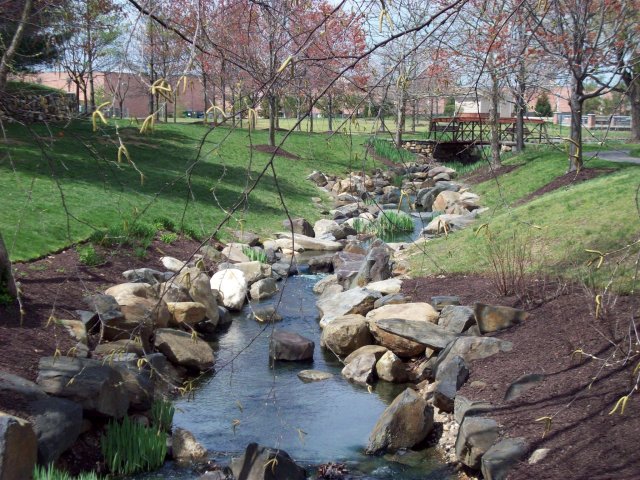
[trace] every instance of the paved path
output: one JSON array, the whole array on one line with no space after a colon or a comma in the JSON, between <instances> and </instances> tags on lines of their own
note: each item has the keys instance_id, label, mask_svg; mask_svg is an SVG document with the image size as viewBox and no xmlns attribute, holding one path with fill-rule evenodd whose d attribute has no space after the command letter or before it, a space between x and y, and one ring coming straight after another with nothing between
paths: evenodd
<instances>
[{"instance_id":1,"label":"paved path","mask_svg":"<svg viewBox=\"0 0 640 480\"><path fill-rule=\"evenodd\" d=\"M587 152L587 159L589 159L597 157L598 159L615 162L631 163L635 164L640 165L640 158L630 156L629 154L630 150L605 150L598 152Z\"/></svg>"}]
</instances>

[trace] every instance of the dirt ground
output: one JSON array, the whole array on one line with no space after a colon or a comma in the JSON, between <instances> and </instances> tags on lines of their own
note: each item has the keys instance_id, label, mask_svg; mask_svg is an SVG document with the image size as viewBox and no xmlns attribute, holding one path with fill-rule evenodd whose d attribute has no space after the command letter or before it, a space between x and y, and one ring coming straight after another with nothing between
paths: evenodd
<instances>
[{"instance_id":1,"label":"dirt ground","mask_svg":"<svg viewBox=\"0 0 640 480\"><path fill-rule=\"evenodd\" d=\"M416 300L429 301L432 295L459 295L464 304L479 302L522 307L530 312L530 317L523 324L493 335L513 343L513 351L470 363L470 379L459 393L471 399L490 401L496 409L489 415L498 421L504 437L524 437L533 451L539 448L547 448L551 451L544 460L534 465L523 462L510 474L509 479L640 479L640 460L635 443L640 427L640 403L636 394L631 397L623 414L609 414L620 397L629 393L635 382L632 372L640 358L640 352L635 341L630 358L625 358L628 344L623 341L623 350L615 348L610 341L617 343L624 339L633 323L638 326L638 307L640 303L638 297L618 297L615 304L604 318L594 319L594 299L580 287L549 282L533 284L531 301L524 304L515 297L502 298L493 294L490 279L480 276L456 276L447 278L420 278L405 282L401 291ZM510 384L524 374L545 374L545 379L516 399L508 402L503 399ZM553 417L549 430L545 435L545 422L537 419L548 416ZM581 348L586 354L571 354Z\"/></svg>"}]
</instances>

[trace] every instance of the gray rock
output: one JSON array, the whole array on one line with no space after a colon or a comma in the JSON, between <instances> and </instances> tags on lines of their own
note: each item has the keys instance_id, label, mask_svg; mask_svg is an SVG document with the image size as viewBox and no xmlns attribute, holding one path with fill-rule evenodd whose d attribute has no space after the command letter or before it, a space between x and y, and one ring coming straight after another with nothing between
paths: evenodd
<instances>
[{"instance_id":1,"label":"gray rock","mask_svg":"<svg viewBox=\"0 0 640 480\"><path fill-rule=\"evenodd\" d=\"M277 311L275 305L269 305L251 304L251 311L248 316L248 318L252 318L259 322L267 322L269 323L281 321L283 318Z\"/></svg>"},{"instance_id":2,"label":"gray rock","mask_svg":"<svg viewBox=\"0 0 640 480\"><path fill-rule=\"evenodd\" d=\"M393 294L386 295L381 298L374 303L374 310L382 307L388 305L402 304L410 302L410 298L402 294L397 293Z\"/></svg>"},{"instance_id":3,"label":"gray rock","mask_svg":"<svg viewBox=\"0 0 640 480\"><path fill-rule=\"evenodd\" d=\"M204 341L186 332L169 329L157 329L156 334L155 347L171 362L176 365L184 367L191 370L203 371L211 368L214 363L214 356L212 348Z\"/></svg>"},{"instance_id":4,"label":"gray rock","mask_svg":"<svg viewBox=\"0 0 640 480\"><path fill-rule=\"evenodd\" d=\"M443 349L457 337L441 327L426 321L398 319L383 319L376 322L378 328L402 337L407 338L423 345L436 349Z\"/></svg>"},{"instance_id":5,"label":"gray rock","mask_svg":"<svg viewBox=\"0 0 640 480\"><path fill-rule=\"evenodd\" d=\"M83 414L82 408L79 404L66 399L48 396L38 385L20 377L6 373L0 373L0 390L9 394L18 407L20 412L32 419L32 425L37 438L38 448L38 462L45 465L56 461L62 453L74 444L82 430Z\"/></svg>"},{"instance_id":6,"label":"gray rock","mask_svg":"<svg viewBox=\"0 0 640 480\"><path fill-rule=\"evenodd\" d=\"M193 301L189 294L189 290L176 283L170 281L166 281L168 282L161 283L154 286L157 292L157 297L163 299L166 303L173 302L184 302Z\"/></svg>"},{"instance_id":7,"label":"gray rock","mask_svg":"<svg viewBox=\"0 0 640 480\"><path fill-rule=\"evenodd\" d=\"M290 232L281 232L277 234L280 238L275 241L280 248L292 250L298 250L329 251L338 251L342 249L343 245L337 241L325 240L300 234L296 234L292 236Z\"/></svg>"},{"instance_id":8,"label":"gray rock","mask_svg":"<svg viewBox=\"0 0 640 480\"><path fill-rule=\"evenodd\" d=\"M99 294L85 297L84 301L88 308L98 316L99 322L107 324L113 321L118 321L124 318L119 305L115 298L109 295Z\"/></svg>"},{"instance_id":9,"label":"gray rock","mask_svg":"<svg viewBox=\"0 0 640 480\"><path fill-rule=\"evenodd\" d=\"M315 237L316 235L314 229L311 225L306 219L302 218L295 218L290 220L288 219L283 220L282 224L284 229L288 231L294 230L293 231L294 234L299 234L304 235L310 237Z\"/></svg>"},{"instance_id":10,"label":"gray rock","mask_svg":"<svg viewBox=\"0 0 640 480\"><path fill-rule=\"evenodd\" d=\"M431 305L438 311L442 311L445 306L455 306L460 305L460 298L456 296L432 296L431 299Z\"/></svg>"},{"instance_id":11,"label":"gray rock","mask_svg":"<svg viewBox=\"0 0 640 480\"><path fill-rule=\"evenodd\" d=\"M337 279L336 275L327 275L314 284L313 288L313 292L321 295L328 286L337 284Z\"/></svg>"},{"instance_id":12,"label":"gray rock","mask_svg":"<svg viewBox=\"0 0 640 480\"><path fill-rule=\"evenodd\" d=\"M333 377L333 374L326 372L315 370L303 370L298 372L297 376L304 382L311 382L322 381L327 380Z\"/></svg>"},{"instance_id":13,"label":"gray rock","mask_svg":"<svg viewBox=\"0 0 640 480\"><path fill-rule=\"evenodd\" d=\"M298 361L312 360L315 345L313 341L293 332L281 331L277 331L272 334L270 342L270 358L273 360Z\"/></svg>"},{"instance_id":14,"label":"gray rock","mask_svg":"<svg viewBox=\"0 0 640 480\"><path fill-rule=\"evenodd\" d=\"M480 417L471 417L467 416L460 426L455 445L456 456L458 460L465 465L476 470L480 468L482 456L487 452L498 438L498 425L496 421L492 419Z\"/></svg>"},{"instance_id":15,"label":"gray rock","mask_svg":"<svg viewBox=\"0 0 640 480\"><path fill-rule=\"evenodd\" d=\"M221 306L218 306L218 313L219 319L218 326L223 327L231 324L233 320L233 318L230 313L227 309Z\"/></svg>"},{"instance_id":16,"label":"gray rock","mask_svg":"<svg viewBox=\"0 0 640 480\"><path fill-rule=\"evenodd\" d=\"M501 352L509 352L513 349L513 344L507 341L491 337L462 336L457 338L443 350L439 353L436 365L437 370L437 365L444 362L449 358L459 355L468 363L474 360L486 358Z\"/></svg>"},{"instance_id":17,"label":"gray rock","mask_svg":"<svg viewBox=\"0 0 640 480\"><path fill-rule=\"evenodd\" d=\"M457 395L454 402L454 419L460 425L467 416L478 416L491 411L495 408L491 403L484 401L474 401L460 395Z\"/></svg>"},{"instance_id":18,"label":"gray rock","mask_svg":"<svg viewBox=\"0 0 640 480\"><path fill-rule=\"evenodd\" d=\"M378 454L384 452L394 452L403 448L410 448L424 440L433 428L433 409L415 390L407 389L398 395L384 412L376 424L370 436L366 452L370 454Z\"/></svg>"},{"instance_id":19,"label":"gray rock","mask_svg":"<svg viewBox=\"0 0 640 480\"><path fill-rule=\"evenodd\" d=\"M248 245L250 247L254 247L260 244L260 240L259 236L254 233L245 231L234 231L233 234L235 240L240 243Z\"/></svg>"},{"instance_id":20,"label":"gray rock","mask_svg":"<svg viewBox=\"0 0 640 480\"><path fill-rule=\"evenodd\" d=\"M361 355L366 354L372 354L376 357L376 362L388 351L389 351L386 347L378 345L366 345L361 347L354 351L350 354L344 359L344 364L347 365L356 358Z\"/></svg>"},{"instance_id":21,"label":"gray rock","mask_svg":"<svg viewBox=\"0 0 640 480\"><path fill-rule=\"evenodd\" d=\"M122 385L126 391L130 402L130 409L141 412L147 411L151 408L154 397L154 390L155 384L148 376L141 373L137 366L135 368L129 365L128 362L123 362L115 361L112 365L120 374L123 379Z\"/></svg>"},{"instance_id":22,"label":"gray rock","mask_svg":"<svg viewBox=\"0 0 640 480\"><path fill-rule=\"evenodd\" d=\"M356 276L350 282L349 288L366 286L369 282L377 282L391 278L390 253L383 241L376 240L372 245Z\"/></svg>"},{"instance_id":23,"label":"gray rock","mask_svg":"<svg viewBox=\"0 0 640 480\"><path fill-rule=\"evenodd\" d=\"M142 356L145 354L143 346L129 339L123 339L97 345L93 352L93 355L101 358L106 357L111 357L111 359L116 359L120 354L129 353L133 353L138 356Z\"/></svg>"},{"instance_id":24,"label":"gray rock","mask_svg":"<svg viewBox=\"0 0 640 480\"><path fill-rule=\"evenodd\" d=\"M527 391L533 388L546 379L546 375L542 374L535 373L531 374L526 374L521 376L509 385L503 401L512 401L518 398Z\"/></svg>"},{"instance_id":25,"label":"gray rock","mask_svg":"<svg viewBox=\"0 0 640 480\"><path fill-rule=\"evenodd\" d=\"M373 344L373 339L364 316L355 314L351 314L336 318L323 329L321 336L321 346L330 350L337 355L343 356L349 354L363 346Z\"/></svg>"},{"instance_id":26,"label":"gray rock","mask_svg":"<svg viewBox=\"0 0 640 480\"><path fill-rule=\"evenodd\" d=\"M150 268L139 268L137 269L133 269L123 272L123 276L128 282L141 283L145 283L153 285L164 281L164 273Z\"/></svg>"},{"instance_id":27,"label":"gray rock","mask_svg":"<svg viewBox=\"0 0 640 480\"><path fill-rule=\"evenodd\" d=\"M250 295L252 299L256 300L260 300L264 299L269 298L276 294L278 290L276 282L273 278L267 278L260 280L251 285L250 291Z\"/></svg>"},{"instance_id":28,"label":"gray rock","mask_svg":"<svg viewBox=\"0 0 640 480\"><path fill-rule=\"evenodd\" d=\"M505 480L509 472L518 462L524 458L528 450L528 446L524 438L508 438L500 441L494 445L482 456L481 465L481 471L485 480Z\"/></svg>"},{"instance_id":29,"label":"gray rock","mask_svg":"<svg viewBox=\"0 0 640 480\"><path fill-rule=\"evenodd\" d=\"M364 288L355 288L330 297L323 298L315 303L320 310L322 317L319 325L323 328L330 322L336 318L349 314L357 314L364 315L368 313L373 307L374 302L382 296L377 292L372 292Z\"/></svg>"},{"instance_id":30,"label":"gray rock","mask_svg":"<svg viewBox=\"0 0 640 480\"><path fill-rule=\"evenodd\" d=\"M399 357L389 350L377 361L376 366L376 373L379 379L389 382L396 383L404 383L408 381L409 375L406 366Z\"/></svg>"},{"instance_id":31,"label":"gray rock","mask_svg":"<svg viewBox=\"0 0 640 480\"><path fill-rule=\"evenodd\" d=\"M323 256L312 257L308 262L309 272L312 273L329 273L333 271L333 265L331 257Z\"/></svg>"},{"instance_id":32,"label":"gray rock","mask_svg":"<svg viewBox=\"0 0 640 480\"><path fill-rule=\"evenodd\" d=\"M239 458L232 461L230 466L235 480L306 480L306 471L301 467L296 464L286 452L280 449L273 449L261 446L255 443L251 443L247 447L243 455Z\"/></svg>"},{"instance_id":33,"label":"gray rock","mask_svg":"<svg viewBox=\"0 0 640 480\"><path fill-rule=\"evenodd\" d=\"M33 471L36 464L37 454L37 440L31 424L26 420L0 412L0 480L20 480L32 478Z\"/></svg>"},{"instance_id":34,"label":"gray rock","mask_svg":"<svg viewBox=\"0 0 640 480\"><path fill-rule=\"evenodd\" d=\"M475 303L474 310L476 320L482 334L505 329L523 322L529 316L525 311L508 307L488 305L480 303Z\"/></svg>"},{"instance_id":35,"label":"gray rock","mask_svg":"<svg viewBox=\"0 0 640 480\"><path fill-rule=\"evenodd\" d=\"M364 386L370 385L373 381L376 362L376 358L374 354L370 353L364 353L356 357L345 366L342 371L342 375L349 380L357 384Z\"/></svg>"},{"instance_id":36,"label":"gray rock","mask_svg":"<svg viewBox=\"0 0 640 480\"><path fill-rule=\"evenodd\" d=\"M272 271L281 277L285 278L298 273L298 269L295 262L291 263L292 262L277 262L272 264Z\"/></svg>"},{"instance_id":37,"label":"gray rock","mask_svg":"<svg viewBox=\"0 0 640 480\"><path fill-rule=\"evenodd\" d=\"M205 307L206 317L212 324L217 325L219 321L219 317L217 291L211 289L209 278L206 274L198 274L192 281L188 291L189 295L194 302L200 303Z\"/></svg>"},{"instance_id":38,"label":"gray rock","mask_svg":"<svg viewBox=\"0 0 640 480\"><path fill-rule=\"evenodd\" d=\"M460 185L449 182L438 182L434 187L422 189L417 193L415 202L416 206L421 208L427 211L431 211L434 201L441 192L446 191L460 191Z\"/></svg>"},{"instance_id":39,"label":"gray rock","mask_svg":"<svg viewBox=\"0 0 640 480\"><path fill-rule=\"evenodd\" d=\"M172 455L173 459L179 462L190 462L196 460L202 459L206 456L207 450L197 441L192 433L185 429L174 427L172 431L171 439L172 449Z\"/></svg>"},{"instance_id":40,"label":"gray rock","mask_svg":"<svg viewBox=\"0 0 640 480\"><path fill-rule=\"evenodd\" d=\"M249 262L225 263L220 263L218 266L218 271L230 269L236 269L243 272L246 280L249 285L260 280L271 276L271 266L265 263L258 261L247 261Z\"/></svg>"},{"instance_id":41,"label":"gray rock","mask_svg":"<svg viewBox=\"0 0 640 480\"><path fill-rule=\"evenodd\" d=\"M434 405L444 412L451 413L454 411L454 403L458 389L466 382L469 376L469 370L463 359L459 356L455 356L439 366L436 376L435 388L433 393L434 397Z\"/></svg>"},{"instance_id":42,"label":"gray rock","mask_svg":"<svg viewBox=\"0 0 640 480\"><path fill-rule=\"evenodd\" d=\"M465 306L448 306L443 307L439 318L438 325L444 328L448 331L455 334L461 334L475 324L475 318L473 310L469 307Z\"/></svg>"},{"instance_id":43,"label":"gray rock","mask_svg":"<svg viewBox=\"0 0 640 480\"><path fill-rule=\"evenodd\" d=\"M95 360L64 357L48 357L40 358L37 383L46 393L71 400L81 405L85 413L109 417L121 418L126 414L129 407L129 398L123 383L122 375L114 368Z\"/></svg>"}]
</instances>

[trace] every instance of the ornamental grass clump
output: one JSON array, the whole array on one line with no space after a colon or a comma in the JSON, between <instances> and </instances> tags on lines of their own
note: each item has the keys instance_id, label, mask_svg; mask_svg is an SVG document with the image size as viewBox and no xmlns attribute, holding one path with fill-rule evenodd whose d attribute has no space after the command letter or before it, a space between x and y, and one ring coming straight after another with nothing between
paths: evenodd
<instances>
[{"instance_id":1,"label":"ornamental grass clump","mask_svg":"<svg viewBox=\"0 0 640 480\"><path fill-rule=\"evenodd\" d=\"M82 473L75 477L71 476L68 472L61 471L54 467L52 463L47 466L35 466L33 473L33 479L36 480L98 480L101 478L94 472L90 472Z\"/></svg>"},{"instance_id":2,"label":"ornamental grass clump","mask_svg":"<svg viewBox=\"0 0 640 480\"><path fill-rule=\"evenodd\" d=\"M250 247L243 247L242 252L252 261L258 261L264 264L268 263L267 254L262 250L255 249Z\"/></svg>"},{"instance_id":3,"label":"ornamental grass clump","mask_svg":"<svg viewBox=\"0 0 640 480\"><path fill-rule=\"evenodd\" d=\"M154 400L151 409L151 421L153 426L157 428L159 432L168 432L171 428L175 410L173 404L168 400L162 398Z\"/></svg>"},{"instance_id":4,"label":"ornamental grass clump","mask_svg":"<svg viewBox=\"0 0 640 480\"><path fill-rule=\"evenodd\" d=\"M372 226L375 230L376 235L381 236L391 235L402 232L412 232L414 229L413 219L408 215L402 212L384 211Z\"/></svg>"},{"instance_id":5,"label":"ornamental grass clump","mask_svg":"<svg viewBox=\"0 0 640 480\"><path fill-rule=\"evenodd\" d=\"M167 453L167 434L157 426L148 427L133 421L128 416L120 422L113 420L107 425L106 431L102 438L101 446L106 465L111 472L117 475L130 475L135 473L154 470L160 467L163 463Z\"/></svg>"}]
</instances>

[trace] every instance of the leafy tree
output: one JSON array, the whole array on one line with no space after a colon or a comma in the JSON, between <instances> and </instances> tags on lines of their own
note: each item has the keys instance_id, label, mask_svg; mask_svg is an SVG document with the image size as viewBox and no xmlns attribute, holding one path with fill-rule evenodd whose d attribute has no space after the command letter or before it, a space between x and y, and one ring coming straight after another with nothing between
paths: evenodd
<instances>
[{"instance_id":1,"label":"leafy tree","mask_svg":"<svg viewBox=\"0 0 640 480\"><path fill-rule=\"evenodd\" d=\"M540 96L537 98L535 106L535 111L539 116L544 117L550 117L552 114L552 108L550 103L549 98L546 92L542 92Z\"/></svg>"},{"instance_id":2,"label":"leafy tree","mask_svg":"<svg viewBox=\"0 0 640 480\"><path fill-rule=\"evenodd\" d=\"M448 97L445 102L444 113L447 116L453 116L455 113L455 97Z\"/></svg>"}]
</instances>

